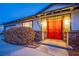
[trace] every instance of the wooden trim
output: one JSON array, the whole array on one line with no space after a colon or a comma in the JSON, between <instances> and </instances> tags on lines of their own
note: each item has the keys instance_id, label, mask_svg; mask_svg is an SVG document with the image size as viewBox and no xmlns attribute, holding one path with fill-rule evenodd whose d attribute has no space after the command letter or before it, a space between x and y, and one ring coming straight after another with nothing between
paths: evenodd
<instances>
[{"instance_id":1,"label":"wooden trim","mask_svg":"<svg viewBox=\"0 0 79 59\"><path fill-rule=\"evenodd\" d=\"M67 49L69 46L69 36L67 31L66 35L67 37L66 45Z\"/></svg>"},{"instance_id":2,"label":"wooden trim","mask_svg":"<svg viewBox=\"0 0 79 59\"><path fill-rule=\"evenodd\" d=\"M44 40L44 36L43 25L41 25L42 33L42 40ZM41 22L43 22L43 19L41 19Z\"/></svg>"},{"instance_id":3,"label":"wooden trim","mask_svg":"<svg viewBox=\"0 0 79 59\"><path fill-rule=\"evenodd\" d=\"M68 8L62 8L62 9L58 9L59 12L56 13L53 13L58 10L50 11L50 12L44 12L45 13L39 14L39 17L43 16L43 17L46 17L47 16L49 17L49 16L53 16L54 15L54 16L59 14L66 14L66 13L71 13L73 11L79 10L79 6L73 5L74 6L68 7ZM66 9L65 11L64 9ZM49 14L49 13L51 13ZM72 9L72 10L71 10ZM63 11L64 11L64 12ZM50 15L51 14L51 15ZM38 16L38 15L37 16Z\"/></svg>"}]
</instances>

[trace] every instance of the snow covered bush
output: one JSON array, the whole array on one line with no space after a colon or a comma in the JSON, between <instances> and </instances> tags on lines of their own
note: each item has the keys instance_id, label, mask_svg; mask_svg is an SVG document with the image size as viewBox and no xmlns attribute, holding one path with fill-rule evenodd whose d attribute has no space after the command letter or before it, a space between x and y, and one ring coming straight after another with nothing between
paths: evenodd
<instances>
[{"instance_id":1,"label":"snow covered bush","mask_svg":"<svg viewBox=\"0 0 79 59\"><path fill-rule=\"evenodd\" d=\"M22 45L33 45L35 41L34 38L35 40L35 33L33 29L28 27L21 26L19 27L15 27L8 29L4 34L5 38L5 42L6 41L10 43Z\"/></svg>"}]
</instances>

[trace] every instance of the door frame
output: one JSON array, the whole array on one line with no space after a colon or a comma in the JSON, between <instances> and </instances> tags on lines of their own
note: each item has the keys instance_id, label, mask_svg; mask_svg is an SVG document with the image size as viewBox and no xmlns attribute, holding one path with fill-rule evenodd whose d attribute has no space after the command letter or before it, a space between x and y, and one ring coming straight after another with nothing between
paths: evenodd
<instances>
[{"instance_id":1,"label":"door frame","mask_svg":"<svg viewBox=\"0 0 79 59\"><path fill-rule=\"evenodd\" d=\"M64 17L63 15L65 15L69 14L70 16L70 32L71 30L71 20L72 22L71 17L71 13L66 13L66 14L54 15L47 17L46 22L47 20L47 29L48 31L48 20L50 17L61 16L62 16L62 40L64 40L63 36L64 34L63 28L64 30L63 26L64 28L63 23L64 19L63 21ZM48 32L47 31L47 36L48 36ZM49 39L52 39L50 38L46 37Z\"/></svg>"}]
</instances>

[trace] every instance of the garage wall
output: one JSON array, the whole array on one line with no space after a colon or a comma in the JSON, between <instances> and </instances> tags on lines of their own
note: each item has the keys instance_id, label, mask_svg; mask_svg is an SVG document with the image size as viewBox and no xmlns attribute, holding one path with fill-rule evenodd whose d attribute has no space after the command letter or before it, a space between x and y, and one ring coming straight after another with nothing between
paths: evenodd
<instances>
[{"instance_id":1,"label":"garage wall","mask_svg":"<svg viewBox=\"0 0 79 59\"><path fill-rule=\"evenodd\" d=\"M72 19L71 24L71 30L79 30L79 10L72 12L71 15L71 21Z\"/></svg>"}]
</instances>

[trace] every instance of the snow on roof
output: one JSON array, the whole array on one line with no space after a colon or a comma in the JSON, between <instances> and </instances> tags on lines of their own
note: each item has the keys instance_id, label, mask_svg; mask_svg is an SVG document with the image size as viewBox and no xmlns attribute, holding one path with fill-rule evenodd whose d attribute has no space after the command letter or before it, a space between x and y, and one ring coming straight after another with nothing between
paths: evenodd
<instances>
[{"instance_id":1,"label":"snow on roof","mask_svg":"<svg viewBox=\"0 0 79 59\"><path fill-rule=\"evenodd\" d=\"M43 12L55 11L53 10L55 10L63 8L69 7L73 5L79 5L79 4L67 3L59 3L57 4L56 4L52 6Z\"/></svg>"}]
</instances>

